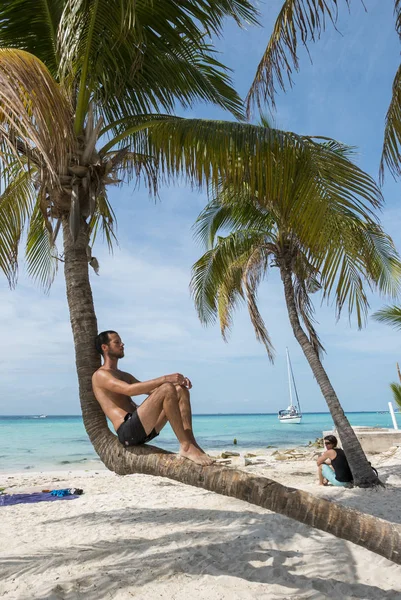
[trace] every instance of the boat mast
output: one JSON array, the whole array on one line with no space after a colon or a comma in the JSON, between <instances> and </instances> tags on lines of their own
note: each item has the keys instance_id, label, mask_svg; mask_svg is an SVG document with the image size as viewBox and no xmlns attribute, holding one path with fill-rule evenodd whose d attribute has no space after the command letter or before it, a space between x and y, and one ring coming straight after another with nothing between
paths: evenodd
<instances>
[{"instance_id":1,"label":"boat mast","mask_svg":"<svg viewBox=\"0 0 401 600\"><path fill-rule=\"evenodd\" d=\"M292 392L291 379L292 372L291 371L290 361L288 349L286 346L287 363L288 379L289 388L290 402L290 406L293 406Z\"/></svg>"},{"instance_id":2,"label":"boat mast","mask_svg":"<svg viewBox=\"0 0 401 600\"><path fill-rule=\"evenodd\" d=\"M290 376L294 387L295 394L297 403L298 411L301 415L301 411L299 399L295 382L295 379L293 374L292 367L289 355L288 348L286 348L287 354L287 355L289 378ZM291 383L290 381L290 390L291 404L292 404Z\"/></svg>"}]
</instances>

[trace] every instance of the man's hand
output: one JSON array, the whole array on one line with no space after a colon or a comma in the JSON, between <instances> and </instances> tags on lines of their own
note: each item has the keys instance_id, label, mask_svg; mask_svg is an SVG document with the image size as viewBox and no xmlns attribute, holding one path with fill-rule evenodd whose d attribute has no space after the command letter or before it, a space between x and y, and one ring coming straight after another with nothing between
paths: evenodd
<instances>
[{"instance_id":1,"label":"man's hand","mask_svg":"<svg viewBox=\"0 0 401 600\"><path fill-rule=\"evenodd\" d=\"M191 389L192 385L191 381L186 377L179 373L173 373L175 374L166 375L164 380L175 385L181 385L188 388L189 389Z\"/></svg>"}]
</instances>

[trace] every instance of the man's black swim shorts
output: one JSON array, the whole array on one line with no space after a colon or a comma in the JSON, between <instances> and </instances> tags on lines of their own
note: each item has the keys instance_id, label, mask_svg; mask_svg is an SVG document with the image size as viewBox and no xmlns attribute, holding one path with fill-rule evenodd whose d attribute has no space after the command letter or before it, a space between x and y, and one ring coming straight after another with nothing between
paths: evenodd
<instances>
[{"instance_id":1,"label":"man's black swim shorts","mask_svg":"<svg viewBox=\"0 0 401 600\"><path fill-rule=\"evenodd\" d=\"M147 436L136 410L135 412L126 414L124 421L118 429L117 432L118 438L121 444L128 446L140 445L150 441L158 435L159 435L154 428Z\"/></svg>"}]
</instances>

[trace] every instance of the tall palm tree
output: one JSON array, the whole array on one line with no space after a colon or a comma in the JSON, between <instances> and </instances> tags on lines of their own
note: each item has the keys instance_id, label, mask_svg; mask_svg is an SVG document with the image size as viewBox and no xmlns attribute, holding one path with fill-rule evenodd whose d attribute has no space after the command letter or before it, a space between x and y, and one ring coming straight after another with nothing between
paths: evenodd
<instances>
[{"instance_id":1,"label":"tall palm tree","mask_svg":"<svg viewBox=\"0 0 401 600\"><path fill-rule=\"evenodd\" d=\"M260 107L265 101L274 107L277 89L286 90L287 85L293 86L293 71L299 71L298 47L299 43L308 48L308 43L318 41L328 22L335 26L340 7L349 8L352 0L331 0L322 2L317 0L285 0L279 13L266 49L257 68L256 74L247 98L248 115L254 102ZM381 182L384 178L385 165L395 177L401 176L401 64L393 79L392 95L385 119L384 137L379 171ZM397 306L384 308L376 314L377 320L399 326L401 308ZM401 41L401 0L394 0L395 27Z\"/></svg>"},{"instance_id":2,"label":"tall palm tree","mask_svg":"<svg viewBox=\"0 0 401 600\"><path fill-rule=\"evenodd\" d=\"M327 403L347 455L356 485L369 487L379 482L364 454L357 438L346 417L321 361L323 347L315 329L311 294L320 290L324 299L335 298L338 318L346 303L350 314L355 312L359 327L363 323L368 306L365 284L387 294L397 294L399 290L399 260L391 239L384 233L368 205L358 207L350 197L346 204L338 204L319 181L314 189L314 205L319 214L313 227L307 231L295 216L308 205L304 197L305 177L301 180L296 177L305 169L303 154L301 150L291 173L283 164L282 173L283 184L274 196L264 188L251 193L247 180L243 179L242 188L226 179L220 183L215 197L200 215L195 225L197 236L210 248L193 267L192 290L199 317L205 323L211 322L218 316L224 339L232 324L232 314L237 304L246 300L250 317L258 340L264 344L271 361L274 354L271 340L257 305L256 295L259 284L272 268L278 268L284 288L285 299L292 330L304 353ZM230 233L222 236L219 231L228 229ZM260 170L264 173L265 165L261 161Z\"/></svg>"},{"instance_id":3,"label":"tall palm tree","mask_svg":"<svg viewBox=\"0 0 401 600\"><path fill-rule=\"evenodd\" d=\"M23 230L27 229L25 250L28 272L46 288L51 286L60 258L64 265L68 302L74 339L81 403L85 426L96 450L102 454L105 447L116 448L114 436L108 435L107 423L92 393L91 376L100 363L93 346L97 325L89 279L88 266L98 267L91 248L97 232L102 229L110 246L113 241L115 216L107 197L107 186L141 176L154 193L159 183L180 170L180 158L189 148L180 137L184 121L170 115L177 102L186 108L196 101L213 102L240 118L243 110L242 102L233 88L224 66L217 61L213 48L204 41L207 35L220 33L223 21L228 15L240 23L256 23L256 14L248 0L179 1L85 0L46 0L37 4L26 0L6 0L0 4L0 159L2 192L0 199L0 266L12 286L16 282L18 251ZM166 123L165 129L159 131L159 152L153 148L147 134L160 120ZM188 160L188 177L197 180L203 177L201 160L197 176L195 161ZM59 254L56 245L59 230L62 234L63 252ZM165 162L175 152L175 164ZM210 167L210 156L203 161L206 169Z\"/></svg>"},{"instance_id":4,"label":"tall palm tree","mask_svg":"<svg viewBox=\"0 0 401 600\"><path fill-rule=\"evenodd\" d=\"M225 16L232 16L238 23L255 22L255 12L246 0L158 0L45 0L37 4L26 0L3 0L0 4L0 159L2 192L0 198L0 266L12 286L16 282L18 251L24 227L27 231L25 253L29 273L45 287L51 285L59 259L63 261L84 424L92 444L106 466L120 474L139 472L164 476L253 502L358 543L397 562L401 532L371 517L348 511L270 481L217 467L206 470L152 447L123 448L108 428L105 418L92 392L91 375L100 364L92 343L98 330L87 268L98 267L92 253L93 236L102 229L110 245L114 240L114 212L107 199L107 186L132 177L144 177L152 191L161 180L184 175L193 185L214 184L228 173L240 183L245 171L258 181L258 161L247 161L250 148L258 155L270 153L270 182L277 186L281 176L275 168L279 159L290 161L299 147L304 148L306 169L318 168L334 195L345 202L349 194L380 204L380 194L369 177L311 139L273 130L264 131L245 124L178 119L170 115L176 102L189 107L196 99L216 103L240 118L243 107L224 70L205 41L205 34L219 33ZM59 255L55 244L60 230L63 237L63 252ZM369 529L369 539L360 533ZM313 228L313 210L309 219Z\"/></svg>"},{"instance_id":5,"label":"tall palm tree","mask_svg":"<svg viewBox=\"0 0 401 600\"><path fill-rule=\"evenodd\" d=\"M293 73L300 70L298 51L298 45L304 46L309 52L309 44L317 41L325 30L328 24L336 25L338 15L341 9L349 9L351 5L351 0L284 0L274 25L273 31L259 64L247 98L248 115L255 103L259 108L266 102L275 108L275 97L278 89L285 91L287 86L293 86ZM384 168L386 164L393 176L401 176L401 64L393 79L392 96L385 120L384 138L380 166L380 178L384 178ZM394 4L395 28L401 40L401 0L393 0Z\"/></svg>"}]
</instances>

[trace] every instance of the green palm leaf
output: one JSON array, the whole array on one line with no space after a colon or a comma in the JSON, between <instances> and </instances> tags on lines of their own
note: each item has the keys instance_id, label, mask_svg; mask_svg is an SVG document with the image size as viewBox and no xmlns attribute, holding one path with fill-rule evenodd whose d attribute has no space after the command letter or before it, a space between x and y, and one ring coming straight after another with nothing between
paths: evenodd
<instances>
[{"instance_id":1,"label":"green palm leaf","mask_svg":"<svg viewBox=\"0 0 401 600\"><path fill-rule=\"evenodd\" d=\"M62 76L73 86L79 81L75 128L77 133L81 131L90 98L109 124L125 116L162 110L172 111L177 101L188 107L197 99L211 101L229 110L239 117L243 116L242 102L232 87L226 69L216 58L212 47L205 42L205 36L214 33L220 33L225 17L232 17L239 23L256 23L256 11L247 0L182 1L172 0L160 0L156 2L147 0L67 0L59 26L59 50Z\"/></svg>"},{"instance_id":2,"label":"green palm leaf","mask_svg":"<svg viewBox=\"0 0 401 600\"><path fill-rule=\"evenodd\" d=\"M34 55L46 64L53 77L57 76L58 68L57 39L57 30L66 0L40 0L33 2L29 0L2 0L0 4L0 48L17 48L28 52Z\"/></svg>"},{"instance_id":3,"label":"green palm leaf","mask_svg":"<svg viewBox=\"0 0 401 600\"><path fill-rule=\"evenodd\" d=\"M331 22L335 26L339 4L339 0L285 0L275 23L273 31L267 47L258 66L256 74L247 98L248 113L254 103L261 107L262 101L268 101L275 107L275 96L278 87L285 91L287 83L291 87L293 71L299 71L298 48L299 42L308 49L308 42L314 42L320 38L321 33L325 30L327 22ZM351 0L342 0L349 7Z\"/></svg>"},{"instance_id":4,"label":"green palm leaf","mask_svg":"<svg viewBox=\"0 0 401 600\"><path fill-rule=\"evenodd\" d=\"M131 151L152 155L159 166L159 172L169 177L185 177L193 185L202 186L206 184L215 187L223 180L234 186L242 184L246 175L250 195L257 193L262 197L274 199L290 206L293 222L303 222L306 236L310 230L320 230L323 213L329 205L340 206L368 218L374 209L382 205L383 198L374 180L337 151L318 140L288 132L247 124L222 121L172 118L152 119L147 124L145 119L122 132L104 147L102 151L108 151L117 143L129 143ZM318 195L326 198L326 203L320 202L318 214L313 199ZM291 202L295 192L299 195L296 205Z\"/></svg>"},{"instance_id":5,"label":"green palm leaf","mask_svg":"<svg viewBox=\"0 0 401 600\"><path fill-rule=\"evenodd\" d=\"M397 329L401 329L401 307L393 305L395 306L386 306L373 314L373 318L379 322L387 324Z\"/></svg>"},{"instance_id":6,"label":"green palm leaf","mask_svg":"<svg viewBox=\"0 0 401 600\"><path fill-rule=\"evenodd\" d=\"M237 231L224 238L219 238L219 242L211 250L207 251L199 261L194 265L191 283L191 290L200 320L205 324L213 322L217 315L217 302L219 287L224 284L227 271L240 266L247 262L255 247L260 246L260 232L249 230L245 232ZM236 302L240 302L244 295L239 291L235 296ZM232 279L238 283L239 279L233 276Z\"/></svg>"},{"instance_id":7,"label":"green palm leaf","mask_svg":"<svg viewBox=\"0 0 401 600\"><path fill-rule=\"evenodd\" d=\"M380 176L382 181L384 177L384 165L386 164L393 175L397 176L401 174L401 156L400 152L401 142L401 67L400 65L395 76L392 88L392 96L386 117L384 137L381 161L380 166Z\"/></svg>"},{"instance_id":8,"label":"green palm leaf","mask_svg":"<svg viewBox=\"0 0 401 600\"><path fill-rule=\"evenodd\" d=\"M29 275L46 291L48 291L54 280L57 270L58 263L57 256L57 249L53 243L52 238L52 232L48 223L44 217L40 207L40 201L38 201L30 218L29 227L27 234L26 251L27 270Z\"/></svg>"},{"instance_id":9,"label":"green palm leaf","mask_svg":"<svg viewBox=\"0 0 401 600\"><path fill-rule=\"evenodd\" d=\"M393 394L393 397L397 405L401 408L401 385L398 383L393 382L393 383L389 384Z\"/></svg>"},{"instance_id":10,"label":"green palm leaf","mask_svg":"<svg viewBox=\"0 0 401 600\"><path fill-rule=\"evenodd\" d=\"M198 218L193 227L195 237L199 242L207 247L213 247L218 232L225 228L234 231L245 229L252 229L264 231L266 236L273 226L274 221L270 213L257 207L242 195L242 202L234 202L238 197L239 192L233 189L228 189L221 184L219 188L218 196L207 205Z\"/></svg>"}]
</instances>

